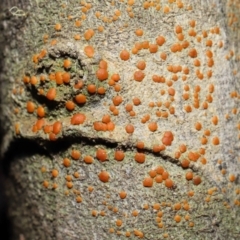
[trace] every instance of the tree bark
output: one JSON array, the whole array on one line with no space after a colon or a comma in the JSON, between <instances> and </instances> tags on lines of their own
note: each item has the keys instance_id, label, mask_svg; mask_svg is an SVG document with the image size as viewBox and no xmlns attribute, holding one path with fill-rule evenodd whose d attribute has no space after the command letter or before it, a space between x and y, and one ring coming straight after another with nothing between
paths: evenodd
<instances>
[{"instance_id":1,"label":"tree bark","mask_svg":"<svg viewBox=\"0 0 240 240\"><path fill-rule=\"evenodd\" d=\"M240 234L239 131L239 39L239 1L210 0L204 1L187 0L135 1L65 1L32 0L28 2L3 1L1 9L1 117L1 151L3 170L5 174L4 188L9 201L9 214L13 224L13 239L82 239L192 239L239 239Z\"/></svg>"}]
</instances>

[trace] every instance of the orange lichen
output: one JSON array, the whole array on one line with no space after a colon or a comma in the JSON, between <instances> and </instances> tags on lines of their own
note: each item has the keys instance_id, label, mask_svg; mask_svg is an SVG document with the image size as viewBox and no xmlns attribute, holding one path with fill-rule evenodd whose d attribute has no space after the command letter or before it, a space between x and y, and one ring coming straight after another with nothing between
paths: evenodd
<instances>
[{"instance_id":1,"label":"orange lichen","mask_svg":"<svg viewBox=\"0 0 240 240\"><path fill-rule=\"evenodd\" d=\"M146 187L152 187L153 185L153 179L151 177L147 177L145 178L144 178L143 182L143 186Z\"/></svg>"},{"instance_id":2,"label":"orange lichen","mask_svg":"<svg viewBox=\"0 0 240 240\"><path fill-rule=\"evenodd\" d=\"M174 138L172 132L170 131L166 131L164 134L163 138L162 139L162 143L167 146L170 146Z\"/></svg>"},{"instance_id":3,"label":"orange lichen","mask_svg":"<svg viewBox=\"0 0 240 240\"><path fill-rule=\"evenodd\" d=\"M170 179L166 179L165 182L165 186L168 188L172 188L174 184L172 180Z\"/></svg>"},{"instance_id":4,"label":"orange lichen","mask_svg":"<svg viewBox=\"0 0 240 240\"><path fill-rule=\"evenodd\" d=\"M54 100L56 97L57 92L55 88L50 88L47 93L46 96L48 100Z\"/></svg>"},{"instance_id":5,"label":"orange lichen","mask_svg":"<svg viewBox=\"0 0 240 240\"><path fill-rule=\"evenodd\" d=\"M194 176L193 179L193 184L195 185L199 185L202 181L200 177L201 176Z\"/></svg>"},{"instance_id":6,"label":"orange lichen","mask_svg":"<svg viewBox=\"0 0 240 240\"><path fill-rule=\"evenodd\" d=\"M73 111L75 108L75 103L72 101L70 100L66 102L65 105L67 110L69 111Z\"/></svg>"},{"instance_id":7,"label":"orange lichen","mask_svg":"<svg viewBox=\"0 0 240 240\"><path fill-rule=\"evenodd\" d=\"M33 102L29 101L28 101L26 106L28 113L33 113L35 109L35 104Z\"/></svg>"},{"instance_id":8,"label":"orange lichen","mask_svg":"<svg viewBox=\"0 0 240 240\"><path fill-rule=\"evenodd\" d=\"M105 183L109 181L110 177L109 173L107 171L103 171L98 174L99 180Z\"/></svg>"},{"instance_id":9,"label":"orange lichen","mask_svg":"<svg viewBox=\"0 0 240 240\"><path fill-rule=\"evenodd\" d=\"M94 162L93 157L92 157L88 155L83 158L84 162L88 164L92 164Z\"/></svg>"},{"instance_id":10,"label":"orange lichen","mask_svg":"<svg viewBox=\"0 0 240 240\"><path fill-rule=\"evenodd\" d=\"M220 141L218 137L216 135L214 138L213 136L212 143L214 145L219 145Z\"/></svg>"},{"instance_id":11,"label":"orange lichen","mask_svg":"<svg viewBox=\"0 0 240 240\"><path fill-rule=\"evenodd\" d=\"M153 132L157 130L158 128L158 126L156 122L152 122L148 124L148 129Z\"/></svg>"},{"instance_id":12,"label":"orange lichen","mask_svg":"<svg viewBox=\"0 0 240 240\"><path fill-rule=\"evenodd\" d=\"M188 181L193 179L193 173L194 172L191 171L187 172L185 176L186 177L186 181L187 179Z\"/></svg>"},{"instance_id":13,"label":"orange lichen","mask_svg":"<svg viewBox=\"0 0 240 240\"><path fill-rule=\"evenodd\" d=\"M77 113L73 115L71 119L71 124L73 125L77 125L84 124L82 123L86 120L86 116L84 114L80 113Z\"/></svg>"},{"instance_id":14,"label":"orange lichen","mask_svg":"<svg viewBox=\"0 0 240 240\"><path fill-rule=\"evenodd\" d=\"M145 75L141 70L139 70L135 72L133 77L135 81L136 81L140 82L144 79Z\"/></svg>"},{"instance_id":15,"label":"orange lichen","mask_svg":"<svg viewBox=\"0 0 240 240\"><path fill-rule=\"evenodd\" d=\"M230 182L234 182L236 180L236 176L234 174L230 174L229 176L229 180Z\"/></svg>"},{"instance_id":16,"label":"orange lichen","mask_svg":"<svg viewBox=\"0 0 240 240\"><path fill-rule=\"evenodd\" d=\"M128 134L132 134L134 131L134 126L131 124L127 124L129 125L126 125L125 129Z\"/></svg>"},{"instance_id":17,"label":"orange lichen","mask_svg":"<svg viewBox=\"0 0 240 240\"><path fill-rule=\"evenodd\" d=\"M144 153L139 153L138 151L135 155L135 157L134 157L136 162L140 163L144 163L145 162L145 158L146 158Z\"/></svg>"},{"instance_id":18,"label":"orange lichen","mask_svg":"<svg viewBox=\"0 0 240 240\"><path fill-rule=\"evenodd\" d=\"M124 159L125 155L123 151L119 150L117 150L116 152L115 150L114 159L118 161L122 161Z\"/></svg>"},{"instance_id":19,"label":"orange lichen","mask_svg":"<svg viewBox=\"0 0 240 240\"><path fill-rule=\"evenodd\" d=\"M99 68L96 73L96 75L99 81L103 81L107 79L108 77L108 71L106 69L100 68Z\"/></svg>"},{"instance_id":20,"label":"orange lichen","mask_svg":"<svg viewBox=\"0 0 240 240\"><path fill-rule=\"evenodd\" d=\"M96 157L99 161L103 162L107 160L108 156L107 157L107 153L105 149L98 149L96 152Z\"/></svg>"},{"instance_id":21,"label":"orange lichen","mask_svg":"<svg viewBox=\"0 0 240 240\"><path fill-rule=\"evenodd\" d=\"M67 158L64 158L63 160L63 164L65 167L69 167L71 165L71 161Z\"/></svg>"},{"instance_id":22,"label":"orange lichen","mask_svg":"<svg viewBox=\"0 0 240 240\"><path fill-rule=\"evenodd\" d=\"M130 56L130 53L126 50L122 50L120 54L120 58L125 61L129 60Z\"/></svg>"},{"instance_id":23,"label":"orange lichen","mask_svg":"<svg viewBox=\"0 0 240 240\"><path fill-rule=\"evenodd\" d=\"M178 224L181 220L181 216L177 215L174 217L174 219Z\"/></svg>"},{"instance_id":24,"label":"orange lichen","mask_svg":"<svg viewBox=\"0 0 240 240\"><path fill-rule=\"evenodd\" d=\"M71 157L75 160L80 160L78 159L82 156L81 155L80 151L79 151L75 149L74 148L71 152Z\"/></svg>"},{"instance_id":25,"label":"orange lichen","mask_svg":"<svg viewBox=\"0 0 240 240\"><path fill-rule=\"evenodd\" d=\"M143 35L143 30L141 29L136 29L135 32L136 36L140 36L139 37Z\"/></svg>"},{"instance_id":26,"label":"orange lichen","mask_svg":"<svg viewBox=\"0 0 240 240\"><path fill-rule=\"evenodd\" d=\"M53 169L51 173L52 177L55 178L57 177L59 173L57 169Z\"/></svg>"},{"instance_id":27,"label":"orange lichen","mask_svg":"<svg viewBox=\"0 0 240 240\"><path fill-rule=\"evenodd\" d=\"M90 58L92 58L93 57L95 52L93 47L91 46L87 46L84 48L84 52L86 55L87 56Z\"/></svg>"},{"instance_id":28,"label":"orange lichen","mask_svg":"<svg viewBox=\"0 0 240 240\"><path fill-rule=\"evenodd\" d=\"M197 53L196 49L192 48L194 49L190 49L188 55L192 58L196 58L198 54Z\"/></svg>"}]
</instances>

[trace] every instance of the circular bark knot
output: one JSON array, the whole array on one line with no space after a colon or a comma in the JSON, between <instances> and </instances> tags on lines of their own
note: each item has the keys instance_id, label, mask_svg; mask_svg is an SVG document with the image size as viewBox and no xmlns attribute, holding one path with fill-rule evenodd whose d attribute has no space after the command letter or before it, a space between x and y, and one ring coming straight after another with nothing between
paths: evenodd
<instances>
[{"instance_id":1,"label":"circular bark knot","mask_svg":"<svg viewBox=\"0 0 240 240\"><path fill-rule=\"evenodd\" d=\"M34 16L28 16L23 42L24 50L28 56L20 62L16 61L7 74L12 81L12 95L14 112L11 119L15 140L30 142L35 147L40 143L47 152L31 157L24 157L12 165L11 172L21 171L21 189L27 192L26 199L31 206L35 207L40 219L45 221L43 229L47 227L50 220L44 217L50 215L58 227L55 236L59 240L66 231L70 239L78 239L81 233L82 239L110 239L131 237L151 239L165 238L174 239L219 239L218 235L219 231L225 238L238 236L234 218L239 212L239 187L238 158L238 154L231 155L232 147L238 144L239 138L238 107L235 107L239 94L236 89L226 94L220 88L226 85L226 79L230 79L226 89L237 84L231 73L231 64L223 64L219 59L225 59L226 50L222 44L229 42L226 38L226 30L219 12L212 12L211 0L204 4L193 6L191 1L170 0L163 4L158 1L102 1L80 2L72 1L68 3L41 0ZM234 52L230 51L227 55L228 61L234 61ZM44 208L35 205L40 194ZM97 238L91 227L96 226ZM32 183L26 187L25 180ZM14 186L10 184L10 188L13 193ZM14 58L9 55L8 62ZM26 176L27 171L33 178Z\"/></svg>"}]
</instances>

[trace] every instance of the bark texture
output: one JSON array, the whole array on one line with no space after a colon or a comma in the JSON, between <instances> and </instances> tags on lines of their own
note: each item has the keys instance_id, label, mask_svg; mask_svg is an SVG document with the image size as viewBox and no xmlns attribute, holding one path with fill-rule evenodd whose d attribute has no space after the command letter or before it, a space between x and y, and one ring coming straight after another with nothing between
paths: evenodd
<instances>
[{"instance_id":1,"label":"bark texture","mask_svg":"<svg viewBox=\"0 0 240 240\"><path fill-rule=\"evenodd\" d=\"M33 0L25 3L3 2L1 13L1 60L1 130L3 134L1 150L6 178L6 193L9 198L10 214L14 227L14 239L98 239L214 239L239 239L240 204L239 163L239 58L239 1L210 0L206 1L179 0L143 1L59 1Z\"/></svg>"}]
</instances>

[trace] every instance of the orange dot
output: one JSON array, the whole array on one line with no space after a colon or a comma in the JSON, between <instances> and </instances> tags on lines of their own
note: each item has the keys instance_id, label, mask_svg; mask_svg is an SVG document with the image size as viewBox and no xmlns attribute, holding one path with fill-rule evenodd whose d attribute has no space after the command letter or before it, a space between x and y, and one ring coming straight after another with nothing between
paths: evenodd
<instances>
[{"instance_id":1,"label":"orange dot","mask_svg":"<svg viewBox=\"0 0 240 240\"><path fill-rule=\"evenodd\" d=\"M161 175L159 175L155 177L155 181L158 183L162 183L163 180Z\"/></svg>"},{"instance_id":2,"label":"orange dot","mask_svg":"<svg viewBox=\"0 0 240 240\"><path fill-rule=\"evenodd\" d=\"M90 83L87 87L87 89L88 93L92 94L96 93L96 89L97 91L96 86L97 85L91 84Z\"/></svg>"},{"instance_id":3,"label":"orange dot","mask_svg":"<svg viewBox=\"0 0 240 240\"><path fill-rule=\"evenodd\" d=\"M137 29L135 32L136 35L138 36L142 36L143 34L143 30L141 29Z\"/></svg>"},{"instance_id":4,"label":"orange dot","mask_svg":"<svg viewBox=\"0 0 240 240\"><path fill-rule=\"evenodd\" d=\"M107 160L108 156L107 157L107 153L105 149L98 149L96 152L96 157L99 161L103 162Z\"/></svg>"},{"instance_id":5,"label":"orange dot","mask_svg":"<svg viewBox=\"0 0 240 240\"><path fill-rule=\"evenodd\" d=\"M165 182L165 186L168 188L172 188L174 184L172 180L170 179L166 179Z\"/></svg>"},{"instance_id":6,"label":"orange dot","mask_svg":"<svg viewBox=\"0 0 240 240\"><path fill-rule=\"evenodd\" d=\"M148 124L148 126L149 130L153 132L157 130L158 128L158 126L156 122L152 122Z\"/></svg>"},{"instance_id":7,"label":"orange dot","mask_svg":"<svg viewBox=\"0 0 240 240\"><path fill-rule=\"evenodd\" d=\"M198 132L199 131L203 128L202 127L201 123L197 122L195 124L195 128Z\"/></svg>"},{"instance_id":8,"label":"orange dot","mask_svg":"<svg viewBox=\"0 0 240 240\"><path fill-rule=\"evenodd\" d=\"M86 55L87 56L90 58L92 58L93 57L95 52L93 47L91 46L87 46L84 48L84 52Z\"/></svg>"},{"instance_id":9,"label":"orange dot","mask_svg":"<svg viewBox=\"0 0 240 240\"><path fill-rule=\"evenodd\" d=\"M166 41L164 37L162 36L158 36L156 40L156 43L160 46L162 46L165 42Z\"/></svg>"},{"instance_id":10,"label":"orange dot","mask_svg":"<svg viewBox=\"0 0 240 240\"><path fill-rule=\"evenodd\" d=\"M230 174L229 176L229 180L230 182L234 182L236 179L236 178L234 174Z\"/></svg>"},{"instance_id":11,"label":"orange dot","mask_svg":"<svg viewBox=\"0 0 240 240\"><path fill-rule=\"evenodd\" d=\"M134 96L133 100L132 100L134 105L137 106L141 104L141 100L139 98L135 97Z\"/></svg>"},{"instance_id":12,"label":"orange dot","mask_svg":"<svg viewBox=\"0 0 240 240\"><path fill-rule=\"evenodd\" d=\"M107 69L108 68L108 64L105 60L101 60L99 64L99 68L103 69Z\"/></svg>"},{"instance_id":13,"label":"orange dot","mask_svg":"<svg viewBox=\"0 0 240 240\"><path fill-rule=\"evenodd\" d=\"M153 179L150 177L146 177L143 181L143 186L146 187L152 187L153 185Z\"/></svg>"},{"instance_id":14,"label":"orange dot","mask_svg":"<svg viewBox=\"0 0 240 240\"><path fill-rule=\"evenodd\" d=\"M92 29L88 29L86 32L85 30L84 37L87 41L91 39L94 35L94 31Z\"/></svg>"},{"instance_id":15,"label":"orange dot","mask_svg":"<svg viewBox=\"0 0 240 240\"><path fill-rule=\"evenodd\" d=\"M30 82L32 85L36 85L38 82L38 80L36 76L32 76L30 80Z\"/></svg>"},{"instance_id":16,"label":"orange dot","mask_svg":"<svg viewBox=\"0 0 240 240\"><path fill-rule=\"evenodd\" d=\"M220 142L218 137L213 137L212 141L213 145L219 145Z\"/></svg>"},{"instance_id":17,"label":"orange dot","mask_svg":"<svg viewBox=\"0 0 240 240\"><path fill-rule=\"evenodd\" d=\"M80 151L73 149L71 152L71 157L75 160L80 160L78 159L82 156L81 155Z\"/></svg>"},{"instance_id":18,"label":"orange dot","mask_svg":"<svg viewBox=\"0 0 240 240\"><path fill-rule=\"evenodd\" d=\"M152 53L156 53L158 50L158 45L156 44L150 44L149 47L149 52Z\"/></svg>"},{"instance_id":19,"label":"orange dot","mask_svg":"<svg viewBox=\"0 0 240 240\"><path fill-rule=\"evenodd\" d=\"M139 70L135 72L134 75L134 80L140 82L144 79L145 75L141 70Z\"/></svg>"},{"instance_id":20,"label":"orange dot","mask_svg":"<svg viewBox=\"0 0 240 240\"><path fill-rule=\"evenodd\" d=\"M99 68L96 73L96 75L99 81L103 81L107 79L108 77L108 73L106 69L100 68Z\"/></svg>"},{"instance_id":21,"label":"orange dot","mask_svg":"<svg viewBox=\"0 0 240 240\"><path fill-rule=\"evenodd\" d=\"M119 195L121 199L125 199L127 195L128 194L124 191L120 191L122 192L119 192Z\"/></svg>"},{"instance_id":22,"label":"orange dot","mask_svg":"<svg viewBox=\"0 0 240 240\"><path fill-rule=\"evenodd\" d=\"M107 171L104 171L100 172L98 176L100 181L104 182L105 183L109 181L110 177L109 173Z\"/></svg>"},{"instance_id":23,"label":"orange dot","mask_svg":"<svg viewBox=\"0 0 240 240\"><path fill-rule=\"evenodd\" d=\"M65 167L69 167L71 165L71 161L67 158L64 158L63 160L63 164Z\"/></svg>"},{"instance_id":24,"label":"orange dot","mask_svg":"<svg viewBox=\"0 0 240 240\"><path fill-rule=\"evenodd\" d=\"M69 111L73 111L75 107L75 106L74 102L69 100L70 101L67 101L65 105L67 110Z\"/></svg>"},{"instance_id":25,"label":"orange dot","mask_svg":"<svg viewBox=\"0 0 240 240\"><path fill-rule=\"evenodd\" d=\"M163 52L160 54L160 58L165 61L167 58L167 54Z\"/></svg>"},{"instance_id":26,"label":"orange dot","mask_svg":"<svg viewBox=\"0 0 240 240\"><path fill-rule=\"evenodd\" d=\"M125 155L123 151L119 150L117 150L116 152L115 150L114 159L118 161L122 161L124 159Z\"/></svg>"},{"instance_id":27,"label":"orange dot","mask_svg":"<svg viewBox=\"0 0 240 240\"><path fill-rule=\"evenodd\" d=\"M175 94L175 89L174 88L170 88L168 89L168 93L170 96L174 96Z\"/></svg>"},{"instance_id":28,"label":"orange dot","mask_svg":"<svg viewBox=\"0 0 240 240\"><path fill-rule=\"evenodd\" d=\"M178 224L181 220L181 216L177 215L174 217L174 219Z\"/></svg>"},{"instance_id":29,"label":"orange dot","mask_svg":"<svg viewBox=\"0 0 240 240\"><path fill-rule=\"evenodd\" d=\"M44 130L44 134L45 132L46 134L52 132L52 126L50 125L45 125L43 129Z\"/></svg>"},{"instance_id":30,"label":"orange dot","mask_svg":"<svg viewBox=\"0 0 240 240\"><path fill-rule=\"evenodd\" d=\"M183 159L181 162L181 166L184 168L188 168L190 164L190 161L186 159Z\"/></svg>"},{"instance_id":31,"label":"orange dot","mask_svg":"<svg viewBox=\"0 0 240 240\"><path fill-rule=\"evenodd\" d=\"M97 93L101 95L104 95L106 91L107 90L103 87L99 87L97 90Z\"/></svg>"},{"instance_id":32,"label":"orange dot","mask_svg":"<svg viewBox=\"0 0 240 240\"><path fill-rule=\"evenodd\" d=\"M146 62L142 60L143 61L139 61L136 66L137 66L138 69L143 70L146 68Z\"/></svg>"},{"instance_id":33,"label":"orange dot","mask_svg":"<svg viewBox=\"0 0 240 240\"><path fill-rule=\"evenodd\" d=\"M41 130L45 123L44 119L42 118L40 119L38 119L35 125L36 125L37 129L37 130Z\"/></svg>"},{"instance_id":34,"label":"orange dot","mask_svg":"<svg viewBox=\"0 0 240 240\"><path fill-rule=\"evenodd\" d=\"M176 35L177 34L182 33L182 27L179 25L178 24L175 28Z\"/></svg>"},{"instance_id":35,"label":"orange dot","mask_svg":"<svg viewBox=\"0 0 240 240\"><path fill-rule=\"evenodd\" d=\"M125 61L127 61L130 57L130 53L126 50L122 50L122 52L120 54L120 58Z\"/></svg>"},{"instance_id":36,"label":"orange dot","mask_svg":"<svg viewBox=\"0 0 240 240\"><path fill-rule=\"evenodd\" d=\"M135 161L139 163L144 163L145 161L145 155L146 154L142 153L137 152L135 155Z\"/></svg>"},{"instance_id":37,"label":"orange dot","mask_svg":"<svg viewBox=\"0 0 240 240\"><path fill-rule=\"evenodd\" d=\"M72 63L71 64L71 60L67 59L65 59L63 63L63 67L67 69L69 69L70 68Z\"/></svg>"},{"instance_id":38,"label":"orange dot","mask_svg":"<svg viewBox=\"0 0 240 240\"><path fill-rule=\"evenodd\" d=\"M57 23L54 27L54 28L56 31L60 31L62 27L60 23Z\"/></svg>"},{"instance_id":39,"label":"orange dot","mask_svg":"<svg viewBox=\"0 0 240 240\"><path fill-rule=\"evenodd\" d=\"M200 176L194 176L193 179L193 184L195 185L199 185L200 184L202 180L201 180Z\"/></svg>"},{"instance_id":40,"label":"orange dot","mask_svg":"<svg viewBox=\"0 0 240 240\"><path fill-rule=\"evenodd\" d=\"M181 152L182 153L186 152L187 148L186 145L182 144L179 146L180 153Z\"/></svg>"},{"instance_id":41,"label":"orange dot","mask_svg":"<svg viewBox=\"0 0 240 240\"><path fill-rule=\"evenodd\" d=\"M83 160L84 160L84 162L88 164L92 164L94 160L93 159L91 156L87 155L88 156L85 156Z\"/></svg>"},{"instance_id":42,"label":"orange dot","mask_svg":"<svg viewBox=\"0 0 240 240\"><path fill-rule=\"evenodd\" d=\"M113 104L116 106L119 106L122 102L123 100L121 96L115 96L114 98L113 96L112 102L113 100Z\"/></svg>"},{"instance_id":43,"label":"orange dot","mask_svg":"<svg viewBox=\"0 0 240 240\"><path fill-rule=\"evenodd\" d=\"M162 179L164 180L168 179L169 175L169 173L168 172L164 170L161 175L162 175Z\"/></svg>"},{"instance_id":44,"label":"orange dot","mask_svg":"<svg viewBox=\"0 0 240 240\"><path fill-rule=\"evenodd\" d=\"M66 72L65 71L62 75L62 79L64 83L69 83L70 81L70 77L71 79L70 73Z\"/></svg>"},{"instance_id":45,"label":"orange dot","mask_svg":"<svg viewBox=\"0 0 240 240\"><path fill-rule=\"evenodd\" d=\"M190 172L187 172L185 176L186 177L186 181L187 179L188 181L193 179L193 172L189 171Z\"/></svg>"},{"instance_id":46,"label":"orange dot","mask_svg":"<svg viewBox=\"0 0 240 240\"><path fill-rule=\"evenodd\" d=\"M132 134L134 131L134 126L132 124L128 124L125 128L125 129L128 134Z\"/></svg>"},{"instance_id":47,"label":"orange dot","mask_svg":"<svg viewBox=\"0 0 240 240\"><path fill-rule=\"evenodd\" d=\"M54 100L56 97L56 89L54 88L50 88L47 93L46 96L48 100Z\"/></svg>"},{"instance_id":48,"label":"orange dot","mask_svg":"<svg viewBox=\"0 0 240 240\"><path fill-rule=\"evenodd\" d=\"M56 121L53 125L53 127L52 132L57 135L57 134L61 132L62 128L62 123L60 121Z\"/></svg>"},{"instance_id":49,"label":"orange dot","mask_svg":"<svg viewBox=\"0 0 240 240\"><path fill-rule=\"evenodd\" d=\"M52 177L56 178L57 177L59 173L58 174L58 170L54 169L53 168L51 175L52 173Z\"/></svg>"},{"instance_id":50,"label":"orange dot","mask_svg":"<svg viewBox=\"0 0 240 240\"><path fill-rule=\"evenodd\" d=\"M118 219L117 221L116 219L116 226L118 226L118 227L122 226L122 220Z\"/></svg>"},{"instance_id":51,"label":"orange dot","mask_svg":"<svg viewBox=\"0 0 240 240\"><path fill-rule=\"evenodd\" d=\"M178 203L174 204L173 208L174 206L174 210L175 210L177 211L181 209L181 203Z\"/></svg>"},{"instance_id":52,"label":"orange dot","mask_svg":"<svg viewBox=\"0 0 240 240\"><path fill-rule=\"evenodd\" d=\"M77 94L79 95L76 95L75 99L78 104L82 104L86 103L86 96L82 94Z\"/></svg>"},{"instance_id":53,"label":"orange dot","mask_svg":"<svg viewBox=\"0 0 240 240\"><path fill-rule=\"evenodd\" d=\"M156 170L153 169L149 171L149 176L152 178L156 177L157 173Z\"/></svg>"},{"instance_id":54,"label":"orange dot","mask_svg":"<svg viewBox=\"0 0 240 240\"><path fill-rule=\"evenodd\" d=\"M212 123L215 125L219 124L218 123L218 117L217 116L213 116L212 119Z\"/></svg>"},{"instance_id":55,"label":"orange dot","mask_svg":"<svg viewBox=\"0 0 240 240\"><path fill-rule=\"evenodd\" d=\"M188 55L192 58L196 58L198 54L197 53L196 49L190 49Z\"/></svg>"},{"instance_id":56,"label":"orange dot","mask_svg":"<svg viewBox=\"0 0 240 240\"><path fill-rule=\"evenodd\" d=\"M48 188L49 184L49 182L45 180L43 183L43 186L46 188Z\"/></svg>"},{"instance_id":57,"label":"orange dot","mask_svg":"<svg viewBox=\"0 0 240 240\"><path fill-rule=\"evenodd\" d=\"M172 132L168 131L166 133L165 131L163 138L162 139L162 143L167 146L170 146L174 138Z\"/></svg>"},{"instance_id":58,"label":"orange dot","mask_svg":"<svg viewBox=\"0 0 240 240\"><path fill-rule=\"evenodd\" d=\"M28 101L26 106L28 113L33 113L35 109L35 104L33 102L29 101Z\"/></svg>"},{"instance_id":59,"label":"orange dot","mask_svg":"<svg viewBox=\"0 0 240 240\"><path fill-rule=\"evenodd\" d=\"M73 125L77 125L81 124L85 121L86 117L85 115L81 113L76 113L78 114L74 114L71 119L71 124Z\"/></svg>"},{"instance_id":60,"label":"orange dot","mask_svg":"<svg viewBox=\"0 0 240 240\"><path fill-rule=\"evenodd\" d=\"M145 145L144 142L140 141L139 140L136 144L136 147L139 149L144 149Z\"/></svg>"}]
</instances>

